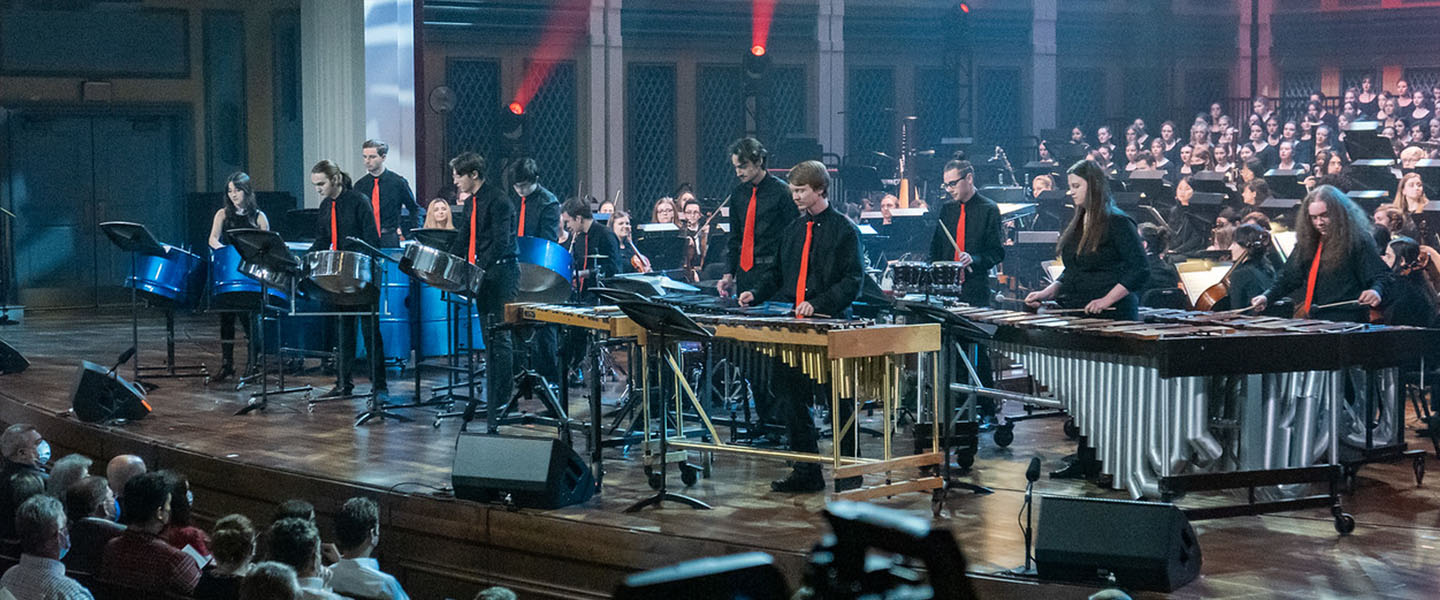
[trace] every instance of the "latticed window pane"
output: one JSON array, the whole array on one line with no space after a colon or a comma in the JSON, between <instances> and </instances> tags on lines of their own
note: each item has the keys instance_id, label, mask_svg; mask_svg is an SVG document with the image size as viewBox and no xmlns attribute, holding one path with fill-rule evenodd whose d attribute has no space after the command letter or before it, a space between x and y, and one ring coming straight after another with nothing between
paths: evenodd
<instances>
[{"instance_id":1,"label":"latticed window pane","mask_svg":"<svg viewBox=\"0 0 1440 600\"><path fill-rule=\"evenodd\" d=\"M788 135L802 135L806 133L807 78L804 66L770 68L769 72L771 96L769 122L772 131L765 134L773 140L766 143L777 144Z\"/></svg>"},{"instance_id":2,"label":"latticed window pane","mask_svg":"<svg viewBox=\"0 0 1440 600\"><path fill-rule=\"evenodd\" d=\"M1304 115L1310 93L1320 89L1320 77L1318 71L1312 70L1302 70L1298 71L1286 71L1282 73L1281 82L1281 100L1278 110L1287 119L1299 118Z\"/></svg>"},{"instance_id":3,"label":"latticed window pane","mask_svg":"<svg viewBox=\"0 0 1440 600\"><path fill-rule=\"evenodd\" d=\"M957 117L959 108L958 91L958 79L956 70L948 68L923 68L917 70L915 104L917 120L915 128L915 139L911 140L913 149L922 150L930 148L939 143L942 138L959 135Z\"/></svg>"},{"instance_id":4,"label":"latticed window pane","mask_svg":"<svg viewBox=\"0 0 1440 600\"><path fill-rule=\"evenodd\" d=\"M875 151L892 152L892 125L894 121L894 83L893 70L889 68L856 68L849 71L846 110L848 152L853 155Z\"/></svg>"},{"instance_id":5,"label":"latticed window pane","mask_svg":"<svg viewBox=\"0 0 1440 600\"><path fill-rule=\"evenodd\" d=\"M676 176L676 70L675 65L631 64L627 73L627 148L629 192L624 204L639 222L649 221L650 209L654 201L672 191Z\"/></svg>"},{"instance_id":6,"label":"latticed window pane","mask_svg":"<svg viewBox=\"0 0 1440 600\"><path fill-rule=\"evenodd\" d=\"M529 120L530 135L529 146L530 153L542 170L544 185L562 200L576 194L577 143L576 100L576 68L573 62L555 64L548 79L540 88L526 110Z\"/></svg>"},{"instance_id":7,"label":"latticed window pane","mask_svg":"<svg viewBox=\"0 0 1440 600\"><path fill-rule=\"evenodd\" d=\"M1093 133L1105 113L1104 98L1104 72L1098 69L1065 69L1060 71L1058 81L1059 104L1060 110L1058 127L1065 129L1078 125L1086 132L1088 137L1093 141Z\"/></svg>"},{"instance_id":8,"label":"latticed window pane","mask_svg":"<svg viewBox=\"0 0 1440 600\"><path fill-rule=\"evenodd\" d=\"M454 109L446 116L446 147L447 157L453 157L465 151L473 151L489 159L492 153L494 123L500 106L500 66L496 60L450 60L447 66L446 84L454 91L456 100ZM498 161L488 160L487 167L493 171L498 170ZM487 178L495 176L496 172L486 173Z\"/></svg>"},{"instance_id":9,"label":"latticed window pane","mask_svg":"<svg viewBox=\"0 0 1440 600\"><path fill-rule=\"evenodd\" d=\"M1412 94L1416 90L1424 90L1428 96L1431 90L1435 85L1440 84L1440 68L1407 68L1403 73Z\"/></svg>"},{"instance_id":10,"label":"latticed window pane","mask_svg":"<svg viewBox=\"0 0 1440 600\"><path fill-rule=\"evenodd\" d=\"M1343 91L1350 87L1361 88L1362 80L1367 77L1371 78L1373 90L1380 91L1382 81L1376 68L1372 67L1357 68L1345 69L1341 71L1341 84L1340 91L1343 96ZM1320 90L1319 81L1313 87L1304 94L1308 97L1309 94Z\"/></svg>"},{"instance_id":11,"label":"latticed window pane","mask_svg":"<svg viewBox=\"0 0 1440 600\"><path fill-rule=\"evenodd\" d=\"M697 69L696 90L696 106L697 180L694 188L700 198L722 198L736 182L728 153L729 144L743 135L745 130L744 81L745 76L741 67L722 65L702 65ZM761 142L771 143L769 139Z\"/></svg>"},{"instance_id":12,"label":"latticed window pane","mask_svg":"<svg viewBox=\"0 0 1440 600\"><path fill-rule=\"evenodd\" d=\"M1020 108L1020 71L1015 68L984 68L979 71L976 102L977 136L985 142L1001 142L1019 137L1021 129Z\"/></svg>"},{"instance_id":13,"label":"latticed window pane","mask_svg":"<svg viewBox=\"0 0 1440 600\"><path fill-rule=\"evenodd\" d=\"M1209 105L1214 102L1220 102L1227 105L1228 83L1228 75L1225 70L1217 69L1197 69L1186 72L1185 81L1185 89L1186 97L1183 104L1191 114L1208 111ZM1244 124L1245 115L1231 115L1231 119L1240 119L1239 123Z\"/></svg>"}]
</instances>

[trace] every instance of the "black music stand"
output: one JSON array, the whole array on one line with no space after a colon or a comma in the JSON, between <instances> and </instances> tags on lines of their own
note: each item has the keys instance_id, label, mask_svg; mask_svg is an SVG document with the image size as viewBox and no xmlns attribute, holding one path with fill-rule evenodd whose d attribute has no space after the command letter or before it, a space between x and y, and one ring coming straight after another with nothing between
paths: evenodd
<instances>
[{"instance_id":1,"label":"black music stand","mask_svg":"<svg viewBox=\"0 0 1440 600\"><path fill-rule=\"evenodd\" d=\"M231 242L243 261L277 272L285 273L298 277L301 271L301 264L291 253L277 232L254 229L239 229L230 231ZM280 389L272 392L268 387L269 353L265 351L265 312L270 309L268 298L269 285L267 281L260 279L261 289L259 296L260 317L255 334L262 362L260 369L261 387L259 394L252 394L245 406L234 414L239 416L267 408L269 396L311 391L312 387L308 385L294 388L285 388L283 380L283 360L280 368L281 374ZM295 296L298 292L298 286L292 285L287 292L293 304ZM277 340L283 340L281 319L277 319Z\"/></svg>"},{"instance_id":2,"label":"black music stand","mask_svg":"<svg viewBox=\"0 0 1440 600\"><path fill-rule=\"evenodd\" d=\"M667 346L670 342L687 341L708 342L714 335L677 308L669 305L645 301L631 301L617 302L618 307L638 325L645 329L651 337L645 346L648 354L653 348L663 365ZM680 502L696 509L712 509L709 505L697 499L681 494L669 492L667 486L669 429L668 424L668 409L662 409L659 446L660 466L659 486L656 494L631 505L624 512L637 512L651 505L659 506L665 500ZM682 431L683 415L677 412L676 419L677 432ZM644 381L641 388L648 391L649 381ZM646 404L647 410L649 405L648 398Z\"/></svg>"},{"instance_id":3,"label":"black music stand","mask_svg":"<svg viewBox=\"0 0 1440 600\"><path fill-rule=\"evenodd\" d=\"M174 311L172 307L161 307L165 310L167 334L167 358L164 367L143 367L139 365L138 323L139 307L138 288L141 283L137 280L131 284L132 332L132 346L137 349L132 358L132 379L148 389L155 389L155 385L144 381L140 373L149 370L163 370L163 373L144 376L158 378L209 377L205 364L191 365L176 365L174 347ZM142 255L163 257L170 253L168 249L154 237L144 225L130 222L112 221L98 224L101 230L118 248L131 254L131 265L130 278L138 275L138 257Z\"/></svg>"},{"instance_id":4,"label":"black music stand","mask_svg":"<svg viewBox=\"0 0 1440 600\"><path fill-rule=\"evenodd\" d=\"M1263 178L1269 185L1273 197L1286 198L1304 198L1308 192L1304 185L1304 180L1307 175L1307 171L1300 169L1283 170L1279 169L1272 169L1264 173Z\"/></svg>"},{"instance_id":5,"label":"black music stand","mask_svg":"<svg viewBox=\"0 0 1440 600\"><path fill-rule=\"evenodd\" d=\"M375 388L374 379L377 373L385 368L384 361L380 348L381 344L377 343L374 347L368 347L367 352L371 369L371 391L369 395L367 409L356 416L354 425L358 427L375 418L384 419L388 418L409 423L412 419L390 411L397 406L385 402ZM380 339L379 304L386 299L382 292L385 286L385 269L376 269L380 275L380 280L371 285L377 290L378 298L371 306L370 313L374 334L372 341ZM386 253L358 238L347 235L346 240L363 248L375 260L399 262ZM349 356L340 358L348 360Z\"/></svg>"},{"instance_id":6,"label":"black music stand","mask_svg":"<svg viewBox=\"0 0 1440 600\"><path fill-rule=\"evenodd\" d=\"M980 382L970 362L969 354L960 347L961 341L974 344L991 339L998 327L991 324L979 323L955 314L936 306L920 303L906 303L901 306L920 321L940 324L943 331L955 337L956 354L962 357L970 374L970 380L978 386ZM971 422L976 424L978 434L978 416L974 398L967 399L963 408L957 410L950 404L949 377L944 377L941 384L945 386L943 406L947 406L944 427L940 426L941 415L936 415L932 434L940 436L944 459L942 463L942 477L945 482L944 492L957 487L981 494L992 494L994 489L953 479L950 470L950 456L953 442L957 436L958 420L962 413L968 413ZM968 455L971 462L978 449L978 435L966 435L972 438ZM1003 429L1013 432L1013 423L1007 422ZM941 373L936 373L935 377L941 377ZM959 453L965 453L963 446Z\"/></svg>"}]
</instances>

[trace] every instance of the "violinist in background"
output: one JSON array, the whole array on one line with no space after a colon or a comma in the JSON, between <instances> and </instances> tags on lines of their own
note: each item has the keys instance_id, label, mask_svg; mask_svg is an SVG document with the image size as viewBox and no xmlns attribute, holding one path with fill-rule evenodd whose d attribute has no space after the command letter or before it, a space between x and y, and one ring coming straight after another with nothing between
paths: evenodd
<instances>
[{"instance_id":1,"label":"violinist in background","mask_svg":"<svg viewBox=\"0 0 1440 600\"><path fill-rule=\"evenodd\" d=\"M1241 307L1247 305L1253 297L1263 293L1273 285L1276 277L1276 270L1268 258L1275 251L1271 236L1266 229L1255 223L1245 223L1235 229L1234 240L1229 248L1234 265L1227 275L1229 300L1232 307Z\"/></svg>"},{"instance_id":2,"label":"violinist in background","mask_svg":"<svg viewBox=\"0 0 1440 600\"><path fill-rule=\"evenodd\" d=\"M1407 237L1399 236L1392 239L1387 246L1382 260L1390 267L1392 277L1385 301L1380 306L1384 324L1423 327L1434 327L1437 323L1437 308L1440 304L1434 283L1427 274L1427 269L1430 265L1430 257L1416 241Z\"/></svg>"},{"instance_id":3,"label":"violinist in background","mask_svg":"<svg viewBox=\"0 0 1440 600\"><path fill-rule=\"evenodd\" d=\"M686 271L691 283L699 282L699 272L704 260L708 244L708 228L704 226L706 222L699 201L691 194L683 198L677 223L681 233L686 239L687 244L682 268Z\"/></svg>"},{"instance_id":4,"label":"violinist in background","mask_svg":"<svg viewBox=\"0 0 1440 600\"><path fill-rule=\"evenodd\" d=\"M623 272L638 273L650 273L652 269L649 259L639 251L633 239L631 217L628 212L618 211L611 214L609 223L612 231L616 237L620 248L619 257L619 267Z\"/></svg>"}]
</instances>

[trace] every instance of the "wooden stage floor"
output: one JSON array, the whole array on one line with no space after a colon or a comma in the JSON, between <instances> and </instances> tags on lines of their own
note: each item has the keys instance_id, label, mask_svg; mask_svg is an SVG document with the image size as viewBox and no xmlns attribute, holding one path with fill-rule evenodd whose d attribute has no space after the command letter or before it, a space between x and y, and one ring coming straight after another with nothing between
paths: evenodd
<instances>
[{"instance_id":1,"label":"wooden stage floor","mask_svg":"<svg viewBox=\"0 0 1440 600\"><path fill-rule=\"evenodd\" d=\"M347 496L366 494L382 501L381 562L418 598L468 598L487 584L508 585L527 598L603 598L626 573L692 558L753 550L774 553L795 584L809 549L823 533L823 494L793 496L770 493L767 481L785 474L784 463L717 453L713 476L684 491L715 506L710 512L673 505L629 515L620 510L650 493L635 452L608 450L604 492L584 504L553 511L510 510L433 495L434 488L448 486L458 422L431 428L430 410L408 410L415 423L382 422L352 427L362 400L322 404L309 411L300 397L275 400L267 411L236 418L249 393L192 379L163 379L148 399L155 411L148 419L119 426L85 425L67 414L79 359L108 364L131 344L128 311L31 312L23 325L0 327L0 335L33 362L28 372L0 377L0 422L34 422L56 448L55 457L78 451L102 461L120 452L140 453L150 464L185 471L195 488L197 517L206 522L233 511L264 523L279 500L296 496L315 502L325 532L331 514ZM1173 595L1179 598L1433 598L1440 595L1440 497L1432 483L1416 488L1409 462L1365 467L1345 505L1359 523L1354 535L1338 537L1328 512L1318 510L1196 523L1205 560L1201 578ZM954 531L976 575L1012 568L1022 563L1022 543L1016 517L1023 497L1025 468L1031 456L1042 456L1048 472L1072 449L1055 418L1019 423L1013 446L1000 450L985 439L969 480L996 490L989 496L952 491L938 524ZM185 315L177 320L177 353L183 361L219 366L216 317ZM1017 584L981 578L977 584L987 597L1084 598L1093 588ZM163 362L163 321L153 313L141 321L143 365ZM1121 497L1087 484L1041 478L1036 493ZM929 497L914 494L878 502L928 517ZM390 377L396 402L413 391L408 377ZM546 430L514 427L507 432L546 435ZM317 375L306 380L324 390L331 380ZM584 392L576 390L573 402L579 410ZM1412 436L1412 447L1430 447Z\"/></svg>"}]
</instances>

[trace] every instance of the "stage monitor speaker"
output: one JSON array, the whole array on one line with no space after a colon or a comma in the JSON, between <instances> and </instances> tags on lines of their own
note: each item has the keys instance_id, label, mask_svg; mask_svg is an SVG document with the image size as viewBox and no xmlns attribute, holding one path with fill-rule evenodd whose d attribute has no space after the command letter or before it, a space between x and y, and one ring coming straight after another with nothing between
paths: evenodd
<instances>
[{"instance_id":1,"label":"stage monitor speaker","mask_svg":"<svg viewBox=\"0 0 1440 600\"><path fill-rule=\"evenodd\" d=\"M145 399L143 390L138 386L128 382L102 365L83 360L78 371L72 396L72 408L77 417L84 422L100 422L115 419L137 420L145 417L152 411Z\"/></svg>"},{"instance_id":2,"label":"stage monitor speaker","mask_svg":"<svg viewBox=\"0 0 1440 600\"><path fill-rule=\"evenodd\" d=\"M4 341L0 339L0 375L23 372L29 365L29 361L14 348Z\"/></svg>"},{"instance_id":3,"label":"stage monitor speaker","mask_svg":"<svg viewBox=\"0 0 1440 600\"><path fill-rule=\"evenodd\" d=\"M457 498L489 502L507 499L517 506L547 509L553 509L583 502L591 498L594 492L594 480L589 467L575 451L554 438L522 437L465 433L458 437L452 472L452 483Z\"/></svg>"},{"instance_id":4,"label":"stage monitor speaker","mask_svg":"<svg viewBox=\"0 0 1440 600\"><path fill-rule=\"evenodd\" d=\"M1202 562L1201 550L1195 533L1185 515L1172 504L1074 497L1042 496L1035 554L1038 575L1043 579L1091 581L1106 572L1113 574L1118 585L1139 589L1169 592L1184 586L1198 576Z\"/></svg>"}]
</instances>

